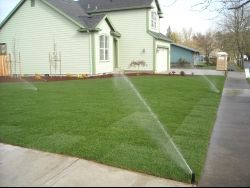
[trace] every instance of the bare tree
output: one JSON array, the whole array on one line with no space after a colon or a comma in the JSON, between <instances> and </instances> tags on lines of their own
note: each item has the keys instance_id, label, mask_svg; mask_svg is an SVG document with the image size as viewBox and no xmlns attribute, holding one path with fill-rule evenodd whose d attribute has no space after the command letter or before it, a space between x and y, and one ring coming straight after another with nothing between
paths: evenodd
<instances>
[{"instance_id":1,"label":"bare tree","mask_svg":"<svg viewBox=\"0 0 250 188\"><path fill-rule=\"evenodd\" d=\"M167 30L166 36L175 43L181 43L182 42L182 38L180 34L178 32L174 31L173 32L170 26L169 26Z\"/></svg>"},{"instance_id":2,"label":"bare tree","mask_svg":"<svg viewBox=\"0 0 250 188\"><path fill-rule=\"evenodd\" d=\"M236 3L231 3L231 7L242 7L240 8L235 8L230 10L232 11L226 11L221 22L220 28L222 28L222 33L224 33L224 37L223 40L229 42L227 43L232 43L231 49L232 48L234 48L234 54L237 60L237 62L243 69L244 67L244 55L247 51L250 45L249 36L250 38L250 11L249 7L245 6L241 6L242 4ZM230 36L230 40L227 40L228 36Z\"/></svg>"},{"instance_id":3,"label":"bare tree","mask_svg":"<svg viewBox=\"0 0 250 188\"><path fill-rule=\"evenodd\" d=\"M193 36L193 40L196 44L197 47L205 54L208 65L210 63L209 59L210 55L215 48L215 37L213 32L212 31L208 31L206 34L198 33Z\"/></svg>"},{"instance_id":4,"label":"bare tree","mask_svg":"<svg viewBox=\"0 0 250 188\"><path fill-rule=\"evenodd\" d=\"M198 7L202 10L204 10L210 8L212 6L218 8L216 9L220 11L223 10L228 10L239 9L245 6L250 3L250 0L203 0L198 3L193 5L193 7ZM237 5L232 5L232 3L237 3Z\"/></svg>"},{"instance_id":5,"label":"bare tree","mask_svg":"<svg viewBox=\"0 0 250 188\"><path fill-rule=\"evenodd\" d=\"M192 38L193 36L193 29L191 28L188 29L184 28L182 30L182 44L188 46L188 47L192 47L193 48L194 46Z\"/></svg>"}]
</instances>

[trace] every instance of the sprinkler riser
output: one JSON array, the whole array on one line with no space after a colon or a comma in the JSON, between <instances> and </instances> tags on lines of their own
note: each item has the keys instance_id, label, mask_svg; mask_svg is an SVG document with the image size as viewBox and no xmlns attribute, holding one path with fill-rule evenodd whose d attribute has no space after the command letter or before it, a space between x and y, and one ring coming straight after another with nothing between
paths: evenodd
<instances>
[{"instance_id":1,"label":"sprinkler riser","mask_svg":"<svg viewBox=\"0 0 250 188\"><path fill-rule=\"evenodd\" d=\"M195 184L195 173L192 173L191 178L191 184Z\"/></svg>"}]
</instances>

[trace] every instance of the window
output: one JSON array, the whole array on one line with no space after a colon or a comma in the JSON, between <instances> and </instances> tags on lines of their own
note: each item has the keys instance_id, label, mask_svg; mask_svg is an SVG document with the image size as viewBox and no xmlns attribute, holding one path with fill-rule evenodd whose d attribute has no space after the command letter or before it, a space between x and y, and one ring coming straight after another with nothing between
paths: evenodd
<instances>
[{"instance_id":1,"label":"window","mask_svg":"<svg viewBox=\"0 0 250 188\"><path fill-rule=\"evenodd\" d=\"M157 27L157 13L155 12L151 12L151 25L152 29L155 29L156 31Z\"/></svg>"},{"instance_id":2,"label":"window","mask_svg":"<svg viewBox=\"0 0 250 188\"><path fill-rule=\"evenodd\" d=\"M35 7L35 0L31 0L31 7Z\"/></svg>"},{"instance_id":3,"label":"window","mask_svg":"<svg viewBox=\"0 0 250 188\"><path fill-rule=\"evenodd\" d=\"M7 45L4 43L0 43L0 55L6 55L7 53Z\"/></svg>"},{"instance_id":4,"label":"window","mask_svg":"<svg viewBox=\"0 0 250 188\"><path fill-rule=\"evenodd\" d=\"M109 59L109 37L105 35L101 35L100 38L100 60L103 61L108 61Z\"/></svg>"}]
</instances>

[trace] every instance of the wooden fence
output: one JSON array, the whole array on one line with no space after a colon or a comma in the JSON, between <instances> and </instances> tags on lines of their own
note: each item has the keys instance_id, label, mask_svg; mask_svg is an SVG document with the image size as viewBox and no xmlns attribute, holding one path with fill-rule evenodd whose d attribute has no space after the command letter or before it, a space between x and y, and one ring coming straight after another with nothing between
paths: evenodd
<instances>
[{"instance_id":1,"label":"wooden fence","mask_svg":"<svg viewBox=\"0 0 250 188\"><path fill-rule=\"evenodd\" d=\"M10 62L7 55L1 55L0 58L0 76L9 76L11 75L11 71Z\"/></svg>"}]
</instances>

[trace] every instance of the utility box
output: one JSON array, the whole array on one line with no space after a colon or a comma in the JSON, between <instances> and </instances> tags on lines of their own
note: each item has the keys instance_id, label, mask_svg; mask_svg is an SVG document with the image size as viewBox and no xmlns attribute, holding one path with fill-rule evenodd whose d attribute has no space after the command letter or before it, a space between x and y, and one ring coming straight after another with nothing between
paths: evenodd
<instances>
[{"instance_id":1,"label":"utility box","mask_svg":"<svg viewBox=\"0 0 250 188\"><path fill-rule=\"evenodd\" d=\"M217 65L216 70L219 71L226 71L227 69L228 64L227 60L228 58L228 54L225 52L218 52L217 55Z\"/></svg>"}]
</instances>

